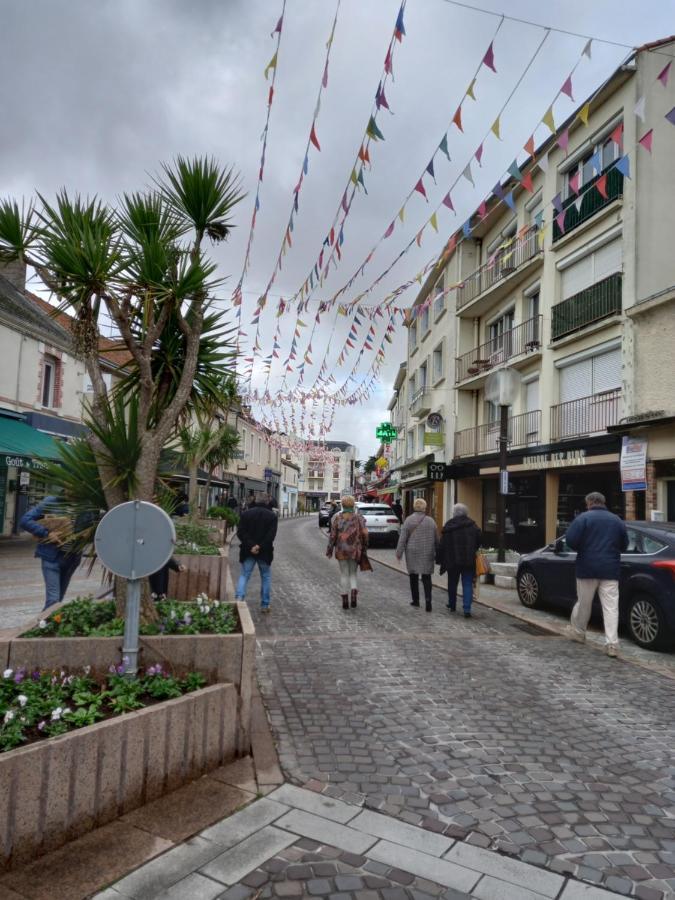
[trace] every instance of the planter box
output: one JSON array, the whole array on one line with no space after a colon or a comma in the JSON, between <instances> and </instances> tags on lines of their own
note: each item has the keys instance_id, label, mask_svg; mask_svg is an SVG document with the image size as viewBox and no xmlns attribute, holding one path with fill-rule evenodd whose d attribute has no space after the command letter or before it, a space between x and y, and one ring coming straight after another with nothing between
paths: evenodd
<instances>
[{"instance_id":1,"label":"planter box","mask_svg":"<svg viewBox=\"0 0 675 900\"><path fill-rule=\"evenodd\" d=\"M212 599L223 601L232 600L234 594L230 571L229 558L225 551L220 550L220 555L214 556L178 554L174 557L178 563L186 567L186 571L181 573L170 571L169 575L168 596L173 599L184 601L193 601L198 594L205 593Z\"/></svg>"},{"instance_id":2,"label":"planter box","mask_svg":"<svg viewBox=\"0 0 675 900\"><path fill-rule=\"evenodd\" d=\"M0 754L0 869L22 864L112 820L218 767L236 757L238 692L233 684L217 684L190 694L30 745Z\"/></svg>"}]
</instances>

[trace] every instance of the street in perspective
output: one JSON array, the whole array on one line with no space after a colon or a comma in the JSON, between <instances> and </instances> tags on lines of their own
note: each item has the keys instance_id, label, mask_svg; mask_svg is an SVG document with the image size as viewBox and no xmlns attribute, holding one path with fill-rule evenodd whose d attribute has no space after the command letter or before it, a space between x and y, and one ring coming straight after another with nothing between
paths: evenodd
<instances>
[{"instance_id":1,"label":"street in perspective","mask_svg":"<svg viewBox=\"0 0 675 900\"><path fill-rule=\"evenodd\" d=\"M2 9L0 69L7 85L0 194L0 900L234 900L313 897L335 900L675 900L675 255L675 39L667 8L655 0L544 9L532 0L515 0L502 12L459 0L333 0L312 7L295 0L237 4L36 2Z\"/></svg>"}]
</instances>

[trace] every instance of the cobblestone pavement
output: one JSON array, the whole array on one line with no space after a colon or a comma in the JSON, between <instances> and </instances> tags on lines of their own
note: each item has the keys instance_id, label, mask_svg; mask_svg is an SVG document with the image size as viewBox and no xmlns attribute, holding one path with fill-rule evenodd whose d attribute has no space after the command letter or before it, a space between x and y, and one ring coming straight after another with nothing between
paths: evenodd
<instances>
[{"instance_id":1,"label":"cobblestone pavement","mask_svg":"<svg viewBox=\"0 0 675 900\"><path fill-rule=\"evenodd\" d=\"M374 573L361 576L359 609L345 612L340 607L336 562L324 558L325 536L310 519L280 526L273 572L272 613L261 618L257 610L257 574L249 586L249 600L258 628L258 674L286 777L325 792L482 847L493 848L539 865L646 900L675 896L675 697L670 679L550 635L482 606L470 620L447 613L441 591L437 591L432 614L410 609L407 582L398 572L376 565Z\"/></svg>"}]
</instances>

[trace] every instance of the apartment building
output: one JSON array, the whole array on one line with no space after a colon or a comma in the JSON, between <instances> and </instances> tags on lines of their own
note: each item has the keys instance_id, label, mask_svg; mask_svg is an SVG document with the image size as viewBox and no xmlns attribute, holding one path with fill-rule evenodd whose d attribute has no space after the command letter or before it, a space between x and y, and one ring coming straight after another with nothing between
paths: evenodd
<instances>
[{"instance_id":1,"label":"apartment building","mask_svg":"<svg viewBox=\"0 0 675 900\"><path fill-rule=\"evenodd\" d=\"M282 454L277 442L273 442L271 431L255 420L247 408L238 408L227 411L226 423L236 429L239 436L239 446L235 456L219 475L227 487L229 494L234 494L240 505L264 494L269 494L279 505L282 477L281 458Z\"/></svg>"},{"instance_id":2,"label":"apartment building","mask_svg":"<svg viewBox=\"0 0 675 900\"><path fill-rule=\"evenodd\" d=\"M287 458L282 458L281 463L281 497L279 507L282 515L295 515L298 510L298 504L300 465Z\"/></svg>"},{"instance_id":3,"label":"apartment building","mask_svg":"<svg viewBox=\"0 0 675 900\"><path fill-rule=\"evenodd\" d=\"M419 294L408 330L406 461L400 479L411 497L421 493L437 507L454 499L466 503L483 530L485 544L496 544L499 410L485 395L491 374L504 366L516 371L518 386L509 411L507 545L523 553L557 537L584 507L583 497L592 489L605 493L612 511L639 519L660 508L675 519L675 378L670 360L675 342L675 255L671 250L675 213L675 128L665 116L675 106L675 79L658 79L675 44L672 39L640 48L569 120L487 202L485 216L473 215L470 237L460 239L451 255L441 259ZM623 492L619 466L622 437L631 431L647 436L649 491ZM433 460L449 463L443 501L440 486L426 482L427 449L424 422L430 412L438 412L445 423L444 458L434 447ZM653 153L637 142L652 127ZM446 290L449 316L440 301ZM643 106L645 122L633 112Z\"/></svg>"},{"instance_id":4,"label":"apartment building","mask_svg":"<svg viewBox=\"0 0 675 900\"><path fill-rule=\"evenodd\" d=\"M307 509L318 510L321 504L329 499L335 499L354 490L354 470L356 458L356 448L348 443L340 441L327 441L300 455L302 493Z\"/></svg>"}]
</instances>

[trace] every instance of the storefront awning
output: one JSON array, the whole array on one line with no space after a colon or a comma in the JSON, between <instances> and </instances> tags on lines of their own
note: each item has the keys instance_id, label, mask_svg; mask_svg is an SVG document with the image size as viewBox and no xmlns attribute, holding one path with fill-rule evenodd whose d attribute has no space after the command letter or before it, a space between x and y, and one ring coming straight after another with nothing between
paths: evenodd
<instances>
[{"instance_id":1,"label":"storefront awning","mask_svg":"<svg viewBox=\"0 0 675 900\"><path fill-rule=\"evenodd\" d=\"M56 460L60 458L57 447L57 443L54 439L21 421L1 416L0 421L0 466L30 467L31 461L45 459Z\"/></svg>"}]
</instances>

